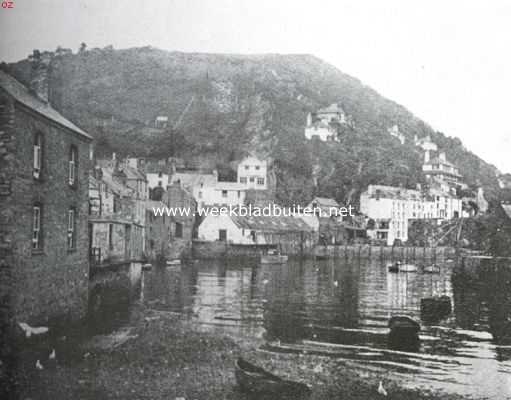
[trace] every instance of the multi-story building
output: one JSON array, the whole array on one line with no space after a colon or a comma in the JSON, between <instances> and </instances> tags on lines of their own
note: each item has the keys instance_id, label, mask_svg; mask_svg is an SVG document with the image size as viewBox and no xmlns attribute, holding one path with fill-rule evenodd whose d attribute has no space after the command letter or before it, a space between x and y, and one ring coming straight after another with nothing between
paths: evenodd
<instances>
[{"instance_id":1,"label":"multi-story building","mask_svg":"<svg viewBox=\"0 0 511 400\"><path fill-rule=\"evenodd\" d=\"M238 164L237 171L237 175L238 183L246 189L265 190L268 188L267 175L268 166L266 160L260 160L258 157L250 156L245 158Z\"/></svg>"},{"instance_id":2,"label":"multi-story building","mask_svg":"<svg viewBox=\"0 0 511 400\"><path fill-rule=\"evenodd\" d=\"M406 139L405 138L404 134L400 131L398 125L393 125L392 127L388 129L388 133L392 136L397 138L401 143L402 144L404 144Z\"/></svg>"},{"instance_id":3,"label":"multi-story building","mask_svg":"<svg viewBox=\"0 0 511 400\"><path fill-rule=\"evenodd\" d=\"M314 137L318 137L321 141L338 141L338 129L341 124L347 124L347 119L346 114L342 108L335 103L325 108L320 109L314 113L308 113L305 131L305 137L310 140Z\"/></svg>"},{"instance_id":4,"label":"multi-story building","mask_svg":"<svg viewBox=\"0 0 511 400\"><path fill-rule=\"evenodd\" d=\"M89 263L88 204L90 151L91 137L52 108L48 100L48 83L44 73L35 75L30 90L12 77L0 70L0 258L1 272L10 274L10 280L4 280L5 276L0 277L1 282L10 282L9 291L3 303L17 320L35 324L44 323L54 318L66 317L79 318L85 314L87 308ZM44 65L34 65L34 70L44 69Z\"/></svg>"},{"instance_id":5,"label":"multi-story building","mask_svg":"<svg viewBox=\"0 0 511 400\"><path fill-rule=\"evenodd\" d=\"M369 185L368 189L360 196L360 211L368 217L374 220L376 226L367 234L375 239L386 241L388 245L392 245L396 239L404 242L408 240L408 228L410 219L435 219L439 221L462 217L462 200L440 190L430 190L427 194L420 191L380 185Z\"/></svg>"},{"instance_id":6,"label":"multi-story building","mask_svg":"<svg viewBox=\"0 0 511 400\"><path fill-rule=\"evenodd\" d=\"M422 169L427 179L442 183L448 186L462 186L462 176L456 166L447 160L445 152L440 152L437 157L431 158L429 149L425 153L424 163Z\"/></svg>"}]
</instances>

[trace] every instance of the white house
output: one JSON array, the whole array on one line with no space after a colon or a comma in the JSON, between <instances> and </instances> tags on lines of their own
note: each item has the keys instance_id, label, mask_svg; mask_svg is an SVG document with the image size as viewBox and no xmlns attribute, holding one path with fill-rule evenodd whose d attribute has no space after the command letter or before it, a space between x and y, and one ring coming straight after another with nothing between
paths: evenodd
<instances>
[{"instance_id":1,"label":"white house","mask_svg":"<svg viewBox=\"0 0 511 400\"><path fill-rule=\"evenodd\" d=\"M245 157L238 165L237 170L237 177L238 183L246 189L267 190L267 174L268 164L266 160L261 160L253 156Z\"/></svg>"},{"instance_id":2,"label":"white house","mask_svg":"<svg viewBox=\"0 0 511 400\"><path fill-rule=\"evenodd\" d=\"M454 186L466 187L462 180L462 177L457 166L447 160L445 152L440 152L437 157L431 158L430 155L430 150L425 151L424 161L422 169L427 179L433 180L439 183L444 183L444 189Z\"/></svg>"},{"instance_id":3,"label":"white house","mask_svg":"<svg viewBox=\"0 0 511 400\"><path fill-rule=\"evenodd\" d=\"M218 215L208 214L198 228L198 236L199 240L212 241L224 241L236 244L274 244L284 239L286 234L299 234L300 232L309 233L312 231L311 227L303 220L299 217L287 216L246 216Z\"/></svg>"},{"instance_id":4,"label":"white house","mask_svg":"<svg viewBox=\"0 0 511 400\"><path fill-rule=\"evenodd\" d=\"M424 194L420 191L380 185L370 185L366 191L360 195L360 211L375 221L375 229L367 233L375 239L386 240L388 245L392 245L397 238L404 242L408 240L409 219L437 219L438 221L462 217L462 200L440 190L431 190L428 194Z\"/></svg>"},{"instance_id":5,"label":"white house","mask_svg":"<svg viewBox=\"0 0 511 400\"><path fill-rule=\"evenodd\" d=\"M422 138L418 138L416 134L414 140L416 146L420 147L425 151L437 151L438 149L437 145L431 140L431 136L429 135L426 136Z\"/></svg>"},{"instance_id":6,"label":"white house","mask_svg":"<svg viewBox=\"0 0 511 400\"><path fill-rule=\"evenodd\" d=\"M160 172L154 172L146 173L146 177L148 182L148 185L149 189L153 189L156 187L161 187L166 188L169 184L170 180L169 179L169 174L162 171L158 171Z\"/></svg>"},{"instance_id":7,"label":"white house","mask_svg":"<svg viewBox=\"0 0 511 400\"><path fill-rule=\"evenodd\" d=\"M405 142L405 137L403 133L401 132L400 131L398 125L393 125L392 127L388 129L388 132L391 136L396 137L403 145Z\"/></svg>"},{"instance_id":8,"label":"white house","mask_svg":"<svg viewBox=\"0 0 511 400\"><path fill-rule=\"evenodd\" d=\"M314 137L318 137L321 141L337 141L338 127L341 124L346 124L347 120L346 115L343 109L335 103L325 108L320 109L313 113L308 113L305 131L305 137L310 140Z\"/></svg>"},{"instance_id":9,"label":"white house","mask_svg":"<svg viewBox=\"0 0 511 400\"><path fill-rule=\"evenodd\" d=\"M245 204L245 198L246 194L245 185L235 182L216 182L215 184L201 187L197 190L197 198L198 208L201 209L211 206L239 206Z\"/></svg>"}]
</instances>

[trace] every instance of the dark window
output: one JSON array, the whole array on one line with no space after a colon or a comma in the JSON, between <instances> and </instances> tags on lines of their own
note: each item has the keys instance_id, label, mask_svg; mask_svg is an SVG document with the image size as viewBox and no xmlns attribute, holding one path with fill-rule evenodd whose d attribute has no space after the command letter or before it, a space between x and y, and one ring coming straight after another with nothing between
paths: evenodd
<instances>
[{"instance_id":1,"label":"dark window","mask_svg":"<svg viewBox=\"0 0 511 400\"><path fill-rule=\"evenodd\" d=\"M68 173L68 181L69 185L74 186L76 185L77 175L78 154L76 146L72 145L70 148L69 158Z\"/></svg>"},{"instance_id":2,"label":"dark window","mask_svg":"<svg viewBox=\"0 0 511 400\"><path fill-rule=\"evenodd\" d=\"M76 247L76 212L74 208L70 208L68 211L68 227L67 231L68 235L67 239L68 243L68 249L75 249Z\"/></svg>"},{"instance_id":3,"label":"dark window","mask_svg":"<svg viewBox=\"0 0 511 400\"><path fill-rule=\"evenodd\" d=\"M36 133L34 138L33 157L33 174L34 178L39 179L41 176L42 167L43 147L43 137L41 133Z\"/></svg>"},{"instance_id":4,"label":"dark window","mask_svg":"<svg viewBox=\"0 0 511 400\"><path fill-rule=\"evenodd\" d=\"M240 177L240 183L245 184L247 183L247 178L245 177Z\"/></svg>"},{"instance_id":5,"label":"dark window","mask_svg":"<svg viewBox=\"0 0 511 400\"><path fill-rule=\"evenodd\" d=\"M222 197L226 198L228 195L228 191L226 190L222 190Z\"/></svg>"},{"instance_id":6,"label":"dark window","mask_svg":"<svg viewBox=\"0 0 511 400\"><path fill-rule=\"evenodd\" d=\"M257 183L260 185L264 185L264 178L257 178Z\"/></svg>"},{"instance_id":7,"label":"dark window","mask_svg":"<svg viewBox=\"0 0 511 400\"><path fill-rule=\"evenodd\" d=\"M220 229L219 232L219 240L222 241L226 241L227 239L227 230L223 229Z\"/></svg>"},{"instance_id":8,"label":"dark window","mask_svg":"<svg viewBox=\"0 0 511 400\"><path fill-rule=\"evenodd\" d=\"M183 227L182 223L176 223L175 230L175 237L178 238L182 238L183 236Z\"/></svg>"},{"instance_id":9,"label":"dark window","mask_svg":"<svg viewBox=\"0 0 511 400\"><path fill-rule=\"evenodd\" d=\"M33 226L32 249L35 250L42 250L42 229L41 222L42 208L41 204L35 204L33 207Z\"/></svg>"},{"instance_id":10,"label":"dark window","mask_svg":"<svg viewBox=\"0 0 511 400\"><path fill-rule=\"evenodd\" d=\"M250 177L249 182L253 183L255 180L255 178L254 177Z\"/></svg>"},{"instance_id":11,"label":"dark window","mask_svg":"<svg viewBox=\"0 0 511 400\"><path fill-rule=\"evenodd\" d=\"M113 250L113 224L109 224L108 233L108 242L109 250Z\"/></svg>"}]
</instances>

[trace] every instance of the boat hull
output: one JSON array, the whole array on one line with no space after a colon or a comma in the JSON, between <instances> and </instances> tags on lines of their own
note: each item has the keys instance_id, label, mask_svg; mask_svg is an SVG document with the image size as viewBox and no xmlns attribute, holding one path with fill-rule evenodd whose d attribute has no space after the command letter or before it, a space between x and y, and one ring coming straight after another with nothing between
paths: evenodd
<instances>
[{"instance_id":1,"label":"boat hull","mask_svg":"<svg viewBox=\"0 0 511 400\"><path fill-rule=\"evenodd\" d=\"M260 260L261 264L282 264L287 262L288 260L288 256L286 255L263 255Z\"/></svg>"}]
</instances>

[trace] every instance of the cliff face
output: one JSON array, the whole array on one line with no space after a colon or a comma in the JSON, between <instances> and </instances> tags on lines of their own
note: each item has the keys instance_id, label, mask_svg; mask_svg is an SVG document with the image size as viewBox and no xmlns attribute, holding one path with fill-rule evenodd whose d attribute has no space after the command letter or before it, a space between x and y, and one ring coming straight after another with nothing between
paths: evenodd
<instances>
[{"instance_id":1,"label":"cliff face","mask_svg":"<svg viewBox=\"0 0 511 400\"><path fill-rule=\"evenodd\" d=\"M334 197L340 201L354 200L359 192L370 183L414 185L421 182L422 153L413 144L413 137L429 135L447 153L447 157L459 166L469 184L482 184L490 198L498 191L496 169L465 149L460 141L436 132L401 106L383 97L356 79L343 73L332 66L310 55L230 55L168 52L148 47L118 50L108 47L71 54L67 52L53 53L49 73L50 100L57 109L96 138L97 153L107 153L112 150L122 154L146 156L177 156L226 167L245 152L253 149L276 160L277 197L285 203L306 201L314 194ZM354 127L341 126L340 143L332 144L305 141L304 129L307 113L335 102L339 103L353 120ZM30 61L24 60L3 67L23 82L30 82ZM388 134L387 129L396 124L407 140L404 145ZM170 127L157 129L154 124L156 116L168 116Z\"/></svg>"}]
</instances>

